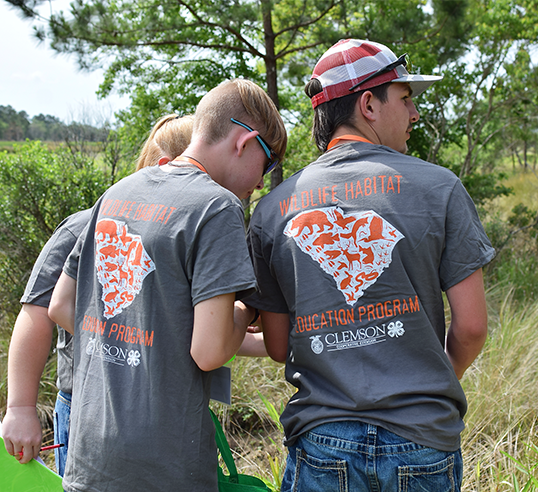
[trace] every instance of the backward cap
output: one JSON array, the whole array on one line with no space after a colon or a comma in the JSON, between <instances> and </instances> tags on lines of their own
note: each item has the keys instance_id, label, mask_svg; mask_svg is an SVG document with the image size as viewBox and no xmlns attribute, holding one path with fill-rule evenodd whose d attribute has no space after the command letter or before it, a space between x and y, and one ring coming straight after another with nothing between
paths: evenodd
<instances>
[{"instance_id":1,"label":"backward cap","mask_svg":"<svg viewBox=\"0 0 538 492\"><path fill-rule=\"evenodd\" d=\"M321 83L322 91L315 95L311 99L314 108L322 103L389 82L404 82L409 83L414 96L418 96L436 81L441 80L441 76L410 75L404 65L399 65L392 70L370 79L362 86L360 85L350 92L350 88L359 83L370 75L397 60L396 55L387 47L379 43L355 39L341 40L324 53L314 68L311 79L316 79Z\"/></svg>"}]
</instances>

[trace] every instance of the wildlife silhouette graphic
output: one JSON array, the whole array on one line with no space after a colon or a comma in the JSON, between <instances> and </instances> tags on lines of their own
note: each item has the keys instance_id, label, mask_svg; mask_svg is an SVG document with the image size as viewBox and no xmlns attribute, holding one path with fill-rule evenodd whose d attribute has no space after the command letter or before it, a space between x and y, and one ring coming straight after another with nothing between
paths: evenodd
<instances>
[{"instance_id":1,"label":"wildlife silhouette graphic","mask_svg":"<svg viewBox=\"0 0 538 492\"><path fill-rule=\"evenodd\" d=\"M95 261L98 280L103 287L102 300L104 304L104 318L111 318L122 312L125 308L131 304L136 296L141 291L143 281L148 274L155 270L155 264L146 251L142 243L141 236L129 233L127 225L123 222L109 219L98 220L95 231L96 256Z\"/></svg>"},{"instance_id":2,"label":"wildlife silhouette graphic","mask_svg":"<svg viewBox=\"0 0 538 492\"><path fill-rule=\"evenodd\" d=\"M338 206L302 212L288 221L283 233L293 238L298 247L320 265L325 272L333 277L347 304L353 306L369 287L376 282L379 277L392 261L392 252L397 243L404 237L398 230L372 210L346 216Z\"/></svg>"}]
</instances>

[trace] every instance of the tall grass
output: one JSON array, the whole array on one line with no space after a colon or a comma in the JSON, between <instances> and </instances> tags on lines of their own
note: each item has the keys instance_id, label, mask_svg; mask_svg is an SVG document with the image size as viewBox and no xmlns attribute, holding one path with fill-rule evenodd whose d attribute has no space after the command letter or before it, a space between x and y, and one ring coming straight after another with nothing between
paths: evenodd
<instances>
[{"instance_id":1,"label":"tall grass","mask_svg":"<svg viewBox=\"0 0 538 492\"><path fill-rule=\"evenodd\" d=\"M506 170L510 176L502 183L515 191L511 195L498 197L494 199L489 208L496 211L500 212L502 219L507 219L512 209L517 205L522 202L530 206L538 204L538 174L534 171L530 169L526 171L520 169L511 171Z\"/></svg>"},{"instance_id":2,"label":"tall grass","mask_svg":"<svg viewBox=\"0 0 538 492\"><path fill-rule=\"evenodd\" d=\"M465 375L462 383L468 399L469 410L465 419L467 427L462 437L462 446L464 457L464 491L500 491L517 490L515 484L526 484L531 477L538 478L535 468L538 463L537 447L538 443L537 425L538 413L538 299L525 305L514 300L513 291L495 287L488 292L489 305L494 307L490 311L490 333L483 351Z\"/></svg>"},{"instance_id":3,"label":"tall grass","mask_svg":"<svg viewBox=\"0 0 538 492\"><path fill-rule=\"evenodd\" d=\"M228 406L212 403L212 407L223 423L230 446L240 472L258 476L264 480L275 492L280 490L280 480L284 470L287 451L283 444L283 430L278 418L286 403L293 393L294 388L285 381L284 372L284 365L265 358L236 357L232 364L232 405Z\"/></svg>"}]
</instances>

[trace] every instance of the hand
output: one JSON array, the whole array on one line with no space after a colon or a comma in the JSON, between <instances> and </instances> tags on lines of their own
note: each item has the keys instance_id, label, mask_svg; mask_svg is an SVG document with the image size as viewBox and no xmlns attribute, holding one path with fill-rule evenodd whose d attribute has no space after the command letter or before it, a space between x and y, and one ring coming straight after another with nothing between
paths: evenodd
<instances>
[{"instance_id":1,"label":"hand","mask_svg":"<svg viewBox=\"0 0 538 492\"><path fill-rule=\"evenodd\" d=\"M247 333L261 333L263 332L262 327L255 325L249 325L247 328Z\"/></svg>"},{"instance_id":2,"label":"hand","mask_svg":"<svg viewBox=\"0 0 538 492\"><path fill-rule=\"evenodd\" d=\"M35 406L16 406L14 407L8 407L2 425L2 431L5 447L8 453L16 458L22 465L37 457L41 448L42 438L42 430ZM22 457L19 453L23 451Z\"/></svg>"}]
</instances>

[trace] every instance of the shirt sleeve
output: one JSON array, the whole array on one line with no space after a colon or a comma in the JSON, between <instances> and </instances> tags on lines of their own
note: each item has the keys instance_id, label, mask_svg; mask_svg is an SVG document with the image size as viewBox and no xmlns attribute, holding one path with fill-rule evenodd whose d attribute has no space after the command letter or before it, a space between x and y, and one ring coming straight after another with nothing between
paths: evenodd
<instances>
[{"instance_id":1,"label":"shirt sleeve","mask_svg":"<svg viewBox=\"0 0 538 492\"><path fill-rule=\"evenodd\" d=\"M489 263L495 256L495 252L485 232L480 220L474 203L459 179L455 185L447 206L445 242L445 247L442 254L439 272L441 281L441 287L445 291L463 280L477 270Z\"/></svg>"},{"instance_id":2,"label":"shirt sleeve","mask_svg":"<svg viewBox=\"0 0 538 492\"><path fill-rule=\"evenodd\" d=\"M76 242L77 238L69 228L60 226L46 243L34 265L31 275L20 302L25 303L32 304L44 307L48 307L50 302L52 292L59 277L66 259Z\"/></svg>"},{"instance_id":3,"label":"shirt sleeve","mask_svg":"<svg viewBox=\"0 0 538 492\"><path fill-rule=\"evenodd\" d=\"M240 299L255 291L256 281L248 252L245 235L244 220L240 206L231 205L225 207L205 222L196 235L195 242L192 246L193 256L192 279L192 301L194 305L202 301L222 294L235 292Z\"/></svg>"}]
</instances>

